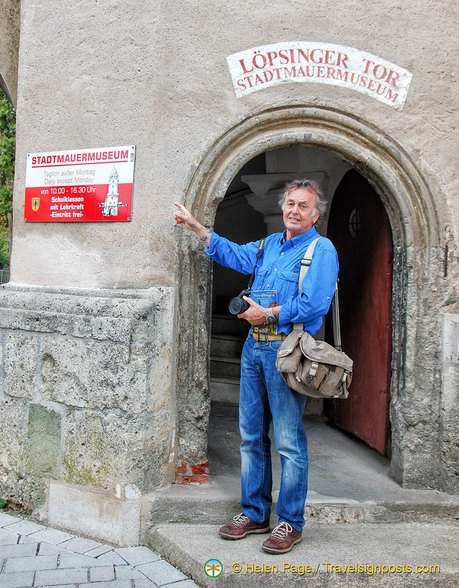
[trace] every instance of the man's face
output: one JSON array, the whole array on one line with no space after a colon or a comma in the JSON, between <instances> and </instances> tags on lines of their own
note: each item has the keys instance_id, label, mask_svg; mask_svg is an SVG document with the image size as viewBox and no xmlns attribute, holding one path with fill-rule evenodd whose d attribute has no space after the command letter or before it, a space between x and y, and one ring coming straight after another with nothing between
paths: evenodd
<instances>
[{"instance_id":1,"label":"man's face","mask_svg":"<svg viewBox=\"0 0 459 588\"><path fill-rule=\"evenodd\" d=\"M316 203L316 195L312 189L299 187L292 189L286 196L283 211L283 218L284 224L287 230L287 239L301 234L310 229L320 216L320 212L313 213Z\"/></svg>"}]
</instances>

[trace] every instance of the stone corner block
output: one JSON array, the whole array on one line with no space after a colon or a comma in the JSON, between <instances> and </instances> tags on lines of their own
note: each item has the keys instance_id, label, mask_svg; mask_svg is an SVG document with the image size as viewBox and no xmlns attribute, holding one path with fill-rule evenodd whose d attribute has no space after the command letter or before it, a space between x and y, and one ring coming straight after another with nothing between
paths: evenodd
<instances>
[{"instance_id":1,"label":"stone corner block","mask_svg":"<svg viewBox=\"0 0 459 588\"><path fill-rule=\"evenodd\" d=\"M77 486L60 482L51 481L49 486L48 523L76 534L80 534L98 540L123 547L138 545L140 540L141 506L141 496L134 499L121 499L108 490L99 489L86 486Z\"/></svg>"}]
</instances>

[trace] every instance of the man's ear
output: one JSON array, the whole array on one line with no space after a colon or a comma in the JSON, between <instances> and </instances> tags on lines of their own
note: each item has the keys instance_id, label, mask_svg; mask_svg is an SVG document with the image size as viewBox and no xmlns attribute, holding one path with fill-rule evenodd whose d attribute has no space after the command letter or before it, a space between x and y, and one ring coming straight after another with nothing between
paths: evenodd
<instances>
[{"instance_id":1,"label":"man's ear","mask_svg":"<svg viewBox=\"0 0 459 588\"><path fill-rule=\"evenodd\" d=\"M321 212L319 211L318 210L316 214L312 216L313 224L316 224L321 215Z\"/></svg>"}]
</instances>

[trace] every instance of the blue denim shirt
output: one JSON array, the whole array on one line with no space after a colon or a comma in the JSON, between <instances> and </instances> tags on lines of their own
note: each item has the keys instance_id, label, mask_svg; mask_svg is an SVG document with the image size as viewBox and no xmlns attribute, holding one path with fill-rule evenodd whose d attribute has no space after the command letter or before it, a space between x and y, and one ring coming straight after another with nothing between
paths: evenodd
<instances>
[{"instance_id":1,"label":"blue denim shirt","mask_svg":"<svg viewBox=\"0 0 459 588\"><path fill-rule=\"evenodd\" d=\"M327 238L321 237L315 247L312 262L304 280L302 294L298 295L298 283L302 259L309 244L320 235L313 225L308 231L285 241L285 233L274 233L266 238L261 256L258 263L252 290L277 290L277 305L282 306L278 321L278 332L289 334L293 323L303 322L305 331L312 335L320 329L323 317L328 311L335 289L339 267L337 253L332 243ZM252 273L260 241L239 245L212 232L209 246L205 251L212 259L222 265L248 275Z\"/></svg>"}]
</instances>

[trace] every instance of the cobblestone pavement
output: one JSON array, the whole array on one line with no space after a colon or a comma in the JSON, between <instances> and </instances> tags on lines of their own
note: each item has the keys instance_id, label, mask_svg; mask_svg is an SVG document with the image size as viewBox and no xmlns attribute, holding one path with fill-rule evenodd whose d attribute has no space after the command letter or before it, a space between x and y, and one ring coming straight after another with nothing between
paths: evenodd
<instances>
[{"instance_id":1,"label":"cobblestone pavement","mask_svg":"<svg viewBox=\"0 0 459 588\"><path fill-rule=\"evenodd\" d=\"M83 588L89 586L93 588L139 588L172 585L177 588L190 588L197 585L190 579L147 547L133 547L119 548L81 537L5 513L0 512L0 588L57 587L61 586Z\"/></svg>"}]
</instances>

